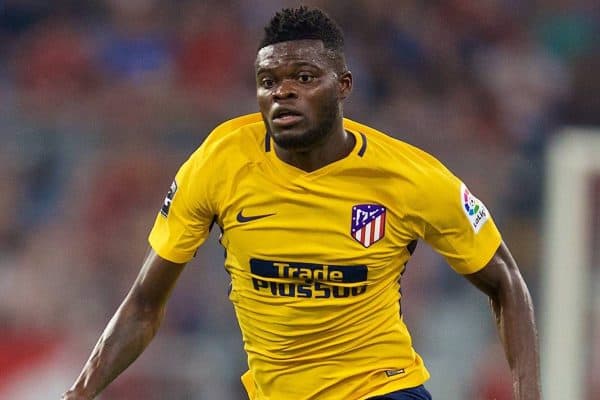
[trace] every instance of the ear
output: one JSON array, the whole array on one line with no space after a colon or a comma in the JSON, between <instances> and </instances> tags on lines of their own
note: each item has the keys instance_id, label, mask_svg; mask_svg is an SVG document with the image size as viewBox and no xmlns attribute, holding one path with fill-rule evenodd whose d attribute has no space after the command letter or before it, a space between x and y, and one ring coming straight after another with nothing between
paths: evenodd
<instances>
[{"instance_id":1,"label":"ear","mask_svg":"<svg viewBox=\"0 0 600 400\"><path fill-rule=\"evenodd\" d=\"M349 71L345 71L338 77L339 93L339 99L342 100L346 99L352 91L353 81L352 73Z\"/></svg>"}]
</instances>

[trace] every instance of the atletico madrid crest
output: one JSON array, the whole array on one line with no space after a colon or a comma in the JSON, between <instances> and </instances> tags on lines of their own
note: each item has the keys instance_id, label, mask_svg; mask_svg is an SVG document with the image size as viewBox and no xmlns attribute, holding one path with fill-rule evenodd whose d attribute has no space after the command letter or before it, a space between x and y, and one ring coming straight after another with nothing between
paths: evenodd
<instances>
[{"instance_id":1,"label":"atletico madrid crest","mask_svg":"<svg viewBox=\"0 0 600 400\"><path fill-rule=\"evenodd\" d=\"M385 231L386 208L377 204L361 204L352 206L351 236L357 241L367 248L384 237Z\"/></svg>"}]
</instances>

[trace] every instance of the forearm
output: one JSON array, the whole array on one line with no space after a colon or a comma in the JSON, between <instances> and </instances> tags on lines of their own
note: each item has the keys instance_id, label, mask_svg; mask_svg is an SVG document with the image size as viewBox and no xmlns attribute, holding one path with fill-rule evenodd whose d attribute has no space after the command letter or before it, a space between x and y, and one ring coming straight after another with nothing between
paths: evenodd
<instances>
[{"instance_id":1,"label":"forearm","mask_svg":"<svg viewBox=\"0 0 600 400\"><path fill-rule=\"evenodd\" d=\"M541 400L539 355L537 333L531 296L514 259L503 241L500 246L488 264L478 272L465 276L478 288L488 295L495 315L499 333L513 377L513 400Z\"/></svg>"},{"instance_id":2,"label":"forearm","mask_svg":"<svg viewBox=\"0 0 600 400\"><path fill-rule=\"evenodd\" d=\"M92 399L99 393L137 358L151 341L159 327L164 315L164 308L146 308L126 300L115 314L105 329L93 350L81 373L72 387L67 393L66 399Z\"/></svg>"},{"instance_id":3,"label":"forearm","mask_svg":"<svg viewBox=\"0 0 600 400\"><path fill-rule=\"evenodd\" d=\"M541 396L540 382L538 341L532 302L528 289L518 273L513 279L510 290L499 290L497 297L491 297L491 304L495 314L497 326L511 371L513 382L513 399L518 400L539 400Z\"/></svg>"}]
</instances>

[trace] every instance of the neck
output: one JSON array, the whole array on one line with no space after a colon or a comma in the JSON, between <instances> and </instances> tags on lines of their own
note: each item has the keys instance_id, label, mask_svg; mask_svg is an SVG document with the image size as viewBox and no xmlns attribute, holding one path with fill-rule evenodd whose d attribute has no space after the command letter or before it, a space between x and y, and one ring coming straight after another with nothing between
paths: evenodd
<instances>
[{"instance_id":1,"label":"neck","mask_svg":"<svg viewBox=\"0 0 600 400\"><path fill-rule=\"evenodd\" d=\"M334 127L330 133L324 136L323 140L307 148L295 149L286 149L281 147L274 143L274 149L277 156L283 161L295 167L307 172L311 172L321 168L329 164L344 158L351 152L355 144L355 139L353 135L344 130L342 119Z\"/></svg>"}]
</instances>

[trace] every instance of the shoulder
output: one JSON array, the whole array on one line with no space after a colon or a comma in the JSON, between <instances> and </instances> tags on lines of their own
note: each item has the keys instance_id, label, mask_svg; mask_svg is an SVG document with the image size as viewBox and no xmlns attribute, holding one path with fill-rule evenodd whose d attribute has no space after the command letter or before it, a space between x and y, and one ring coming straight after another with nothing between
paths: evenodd
<instances>
[{"instance_id":1,"label":"shoulder","mask_svg":"<svg viewBox=\"0 0 600 400\"><path fill-rule=\"evenodd\" d=\"M264 125L262 117L260 113L252 113L233 118L222 123L215 127L211 133L210 133L209 137L219 138L240 130L245 128L250 129L258 125L264 129Z\"/></svg>"},{"instance_id":2,"label":"shoulder","mask_svg":"<svg viewBox=\"0 0 600 400\"><path fill-rule=\"evenodd\" d=\"M261 116L258 112L237 117L224 122L219 125L211 131L204 142L201 147L230 146L244 145L251 142L264 141L265 127Z\"/></svg>"},{"instance_id":3,"label":"shoulder","mask_svg":"<svg viewBox=\"0 0 600 400\"><path fill-rule=\"evenodd\" d=\"M258 163L264 155L264 144L266 133L260 114L249 114L229 120L219 125L211 131L204 141L189 157L182 165L176 177L176 188L188 187L189 197L195 199L210 199L213 205L211 209L215 208L225 190L223 188L229 187L235 179L236 174L254 163Z\"/></svg>"},{"instance_id":4,"label":"shoulder","mask_svg":"<svg viewBox=\"0 0 600 400\"><path fill-rule=\"evenodd\" d=\"M407 214L420 214L428 210L433 210L447 199L451 200L458 197L461 181L446 166L433 155L422 149L363 124L349 120L345 120L345 128L360 134L365 142L366 150L362 158L371 172L375 170L378 176L384 178L388 183L387 185L395 195L395 200Z\"/></svg>"},{"instance_id":5,"label":"shoulder","mask_svg":"<svg viewBox=\"0 0 600 400\"><path fill-rule=\"evenodd\" d=\"M417 175L444 174L450 173L446 167L433 155L422 149L369 126L349 119L344 119L344 126L348 129L352 130L358 133L363 137L365 150L364 154L366 159L376 162L383 169L394 171L399 171L405 174Z\"/></svg>"},{"instance_id":6,"label":"shoulder","mask_svg":"<svg viewBox=\"0 0 600 400\"><path fill-rule=\"evenodd\" d=\"M260 149L264 147L266 132L262 118L258 112L237 117L224 122L213 129L196 151L192 154L191 159L195 161L205 160L203 161L217 162L221 159L225 160L229 163L234 163L246 159L254 154L260 153Z\"/></svg>"}]
</instances>

